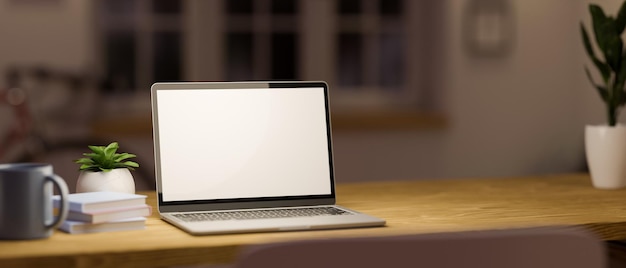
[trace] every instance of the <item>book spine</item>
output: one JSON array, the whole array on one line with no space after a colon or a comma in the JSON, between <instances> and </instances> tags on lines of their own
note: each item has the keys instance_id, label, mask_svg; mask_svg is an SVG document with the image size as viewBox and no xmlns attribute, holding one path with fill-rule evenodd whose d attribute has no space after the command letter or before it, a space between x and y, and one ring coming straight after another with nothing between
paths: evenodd
<instances>
[{"instance_id":1,"label":"book spine","mask_svg":"<svg viewBox=\"0 0 626 268\"><path fill-rule=\"evenodd\" d=\"M143 217L150 216L152 209L150 206L143 204L145 205L127 208L123 210L114 210L104 211L96 213L84 213L73 211L69 211L67 219L69 220L86 222L93 223L100 223L130 218L135 217Z\"/></svg>"}]
</instances>

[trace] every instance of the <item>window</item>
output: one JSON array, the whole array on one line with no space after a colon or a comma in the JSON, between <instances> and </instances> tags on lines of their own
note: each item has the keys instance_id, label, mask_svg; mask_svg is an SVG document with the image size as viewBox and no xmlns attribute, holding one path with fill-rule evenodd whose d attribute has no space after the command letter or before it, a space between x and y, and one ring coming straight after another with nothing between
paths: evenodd
<instances>
[{"instance_id":1,"label":"window","mask_svg":"<svg viewBox=\"0 0 626 268\"><path fill-rule=\"evenodd\" d=\"M423 121L423 111L437 111L439 107L441 60L444 1L379 0L194 0L99 0L97 9L102 57L105 68L107 85L110 90L148 89L154 81L234 81L257 80L323 80L329 83L334 114L361 114L369 118L383 114L405 118L401 122L411 122L414 113L417 121ZM383 116L379 122L390 121Z\"/></svg>"},{"instance_id":2,"label":"window","mask_svg":"<svg viewBox=\"0 0 626 268\"><path fill-rule=\"evenodd\" d=\"M226 40L224 48L227 52L224 65L226 72L226 79L231 81L250 80L293 80L299 77L298 69L299 65L298 56L299 49L298 13L299 15L298 1L294 0L233 0L225 2L225 18L227 27L225 32Z\"/></svg>"},{"instance_id":3,"label":"window","mask_svg":"<svg viewBox=\"0 0 626 268\"><path fill-rule=\"evenodd\" d=\"M405 48L407 31L408 26L404 22L406 15L402 6L405 3L401 0L336 0L336 9L337 22L336 31L336 39L337 53L335 57L337 69L338 87L342 92L344 102L351 102L361 107L385 106L394 103L395 99L404 100L405 95L410 95L410 90L405 79L407 68L405 60L407 53Z\"/></svg>"},{"instance_id":4,"label":"window","mask_svg":"<svg viewBox=\"0 0 626 268\"><path fill-rule=\"evenodd\" d=\"M102 0L97 3L97 23L102 54L102 62L104 66L103 89L109 91L134 91L138 89L149 89L152 83L159 81L182 81L185 68L182 59L183 27L182 29L183 7L184 1L176 0Z\"/></svg>"}]
</instances>

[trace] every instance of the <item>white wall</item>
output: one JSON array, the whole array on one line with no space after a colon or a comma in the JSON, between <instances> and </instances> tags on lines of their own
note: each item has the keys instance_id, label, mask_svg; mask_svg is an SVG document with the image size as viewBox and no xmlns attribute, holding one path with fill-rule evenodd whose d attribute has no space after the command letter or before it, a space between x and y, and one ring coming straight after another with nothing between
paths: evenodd
<instances>
[{"instance_id":1,"label":"white wall","mask_svg":"<svg viewBox=\"0 0 626 268\"><path fill-rule=\"evenodd\" d=\"M336 135L337 171L339 179L353 180L364 179L442 178L528 175L580 171L584 166L583 128L585 123L603 123L601 102L587 82L583 72L584 54L578 25L587 4L581 1L561 0L540 1L536 0L523 0L511 1L514 6L516 31L514 51L507 57L499 59L477 59L465 53L461 40L461 22L463 6L467 1L450 0L448 4L447 47L445 79L445 108L450 123L448 128L436 133L390 133L384 134Z\"/></svg>"},{"instance_id":2,"label":"white wall","mask_svg":"<svg viewBox=\"0 0 626 268\"><path fill-rule=\"evenodd\" d=\"M77 71L94 63L95 50L93 32L95 20L92 15L92 2L79 0L27 1L0 0L0 83L4 81L4 74L7 66L15 64L22 66L48 66L54 68L73 71Z\"/></svg>"},{"instance_id":3,"label":"white wall","mask_svg":"<svg viewBox=\"0 0 626 268\"><path fill-rule=\"evenodd\" d=\"M6 85L5 77L7 69L11 66L16 66L22 68L47 67L59 70L76 72L84 68L90 68L94 60L93 16L91 16L92 2L80 0L26 1L0 0L0 88ZM14 120L12 111L7 105L0 105L0 137L4 137Z\"/></svg>"},{"instance_id":4,"label":"white wall","mask_svg":"<svg viewBox=\"0 0 626 268\"><path fill-rule=\"evenodd\" d=\"M450 4L451 24L448 32L450 40L448 67L451 75L448 88L448 106L451 116L452 126L445 142L447 176L506 176L548 172L560 172L579 168L582 152L582 129L579 118L579 100L577 93L580 86L579 79L583 74L578 56L582 53L578 28L578 7L567 0L545 1L513 1L516 18L516 41L513 52L507 59L475 59L465 54L460 45L460 29L461 5Z\"/></svg>"},{"instance_id":5,"label":"white wall","mask_svg":"<svg viewBox=\"0 0 626 268\"><path fill-rule=\"evenodd\" d=\"M449 0L446 39L444 105L450 125L444 130L358 133L338 132L334 136L336 171L338 181L407 179L503 176L513 176L578 171L584 163L583 124L604 122L603 106L585 78L582 66L586 61L580 39L579 21L588 17L586 9L587 1L559 0L512 0L516 18L516 45L510 56L502 59L475 59L466 54L461 46L461 11L466 0ZM49 6L34 6L6 0L0 3L0 72L9 63L40 63L63 68L80 68L94 62L95 47L92 29L91 1L73 0L52 1ZM598 1L609 9L616 10L620 2L616 0ZM151 153L151 148L146 148L146 153Z\"/></svg>"}]
</instances>

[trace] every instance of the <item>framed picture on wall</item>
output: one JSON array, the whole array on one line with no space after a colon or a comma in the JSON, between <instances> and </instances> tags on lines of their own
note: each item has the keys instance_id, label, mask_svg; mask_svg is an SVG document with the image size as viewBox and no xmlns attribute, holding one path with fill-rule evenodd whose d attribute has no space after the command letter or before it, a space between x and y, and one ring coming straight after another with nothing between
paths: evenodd
<instances>
[{"instance_id":1,"label":"framed picture on wall","mask_svg":"<svg viewBox=\"0 0 626 268\"><path fill-rule=\"evenodd\" d=\"M513 7L509 0L468 0L463 11L463 26L462 30L463 38L463 44L469 55L477 57L504 57L511 53L514 44L515 32L514 21L515 19Z\"/></svg>"}]
</instances>

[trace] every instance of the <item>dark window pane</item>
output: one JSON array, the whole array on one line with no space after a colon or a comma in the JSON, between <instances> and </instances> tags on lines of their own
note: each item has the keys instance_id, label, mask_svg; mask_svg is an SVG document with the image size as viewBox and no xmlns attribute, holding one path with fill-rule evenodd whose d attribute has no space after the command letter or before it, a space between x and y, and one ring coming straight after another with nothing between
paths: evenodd
<instances>
[{"instance_id":1,"label":"dark window pane","mask_svg":"<svg viewBox=\"0 0 626 268\"><path fill-rule=\"evenodd\" d=\"M361 12L361 0L340 0L336 3L338 3L338 10L340 14L357 14Z\"/></svg>"},{"instance_id":2,"label":"dark window pane","mask_svg":"<svg viewBox=\"0 0 626 268\"><path fill-rule=\"evenodd\" d=\"M135 88L135 57L136 53L135 46L136 41L132 32L116 32L107 34L105 43L106 69L106 80L104 83L103 88L109 91L130 90Z\"/></svg>"},{"instance_id":3,"label":"dark window pane","mask_svg":"<svg viewBox=\"0 0 626 268\"><path fill-rule=\"evenodd\" d=\"M296 0L272 0L271 4L272 12L272 13L277 14L293 14L297 12L297 9Z\"/></svg>"},{"instance_id":4,"label":"dark window pane","mask_svg":"<svg viewBox=\"0 0 626 268\"><path fill-rule=\"evenodd\" d=\"M153 69L154 79L156 82L171 81L177 81L181 80L182 67L181 60L181 42L180 33L169 32L154 33L154 65Z\"/></svg>"},{"instance_id":5,"label":"dark window pane","mask_svg":"<svg viewBox=\"0 0 626 268\"><path fill-rule=\"evenodd\" d=\"M251 14L253 11L253 0L226 0L226 5L227 13L236 14Z\"/></svg>"},{"instance_id":6,"label":"dark window pane","mask_svg":"<svg viewBox=\"0 0 626 268\"><path fill-rule=\"evenodd\" d=\"M125 14L131 14L135 12L135 1L133 0L107 0L105 1L101 1L105 8L107 13L112 14L116 14L120 15Z\"/></svg>"},{"instance_id":7,"label":"dark window pane","mask_svg":"<svg viewBox=\"0 0 626 268\"><path fill-rule=\"evenodd\" d=\"M272 59L271 68L272 72L271 75L272 79L287 79L291 80L296 79L298 62L297 57L297 36L292 33L274 33L272 36Z\"/></svg>"},{"instance_id":8,"label":"dark window pane","mask_svg":"<svg viewBox=\"0 0 626 268\"><path fill-rule=\"evenodd\" d=\"M253 28L254 23L253 22L253 16L243 16L245 17L239 16L229 16L227 19L228 27L230 27L230 29L235 29L239 30L244 29L248 30Z\"/></svg>"},{"instance_id":9,"label":"dark window pane","mask_svg":"<svg viewBox=\"0 0 626 268\"><path fill-rule=\"evenodd\" d=\"M339 73L339 83L343 86L353 86L362 85L363 83L363 39L361 35L354 33L341 33L339 36L339 45L337 59L338 59Z\"/></svg>"},{"instance_id":10,"label":"dark window pane","mask_svg":"<svg viewBox=\"0 0 626 268\"><path fill-rule=\"evenodd\" d=\"M403 36L399 34L382 34L380 37L380 55L380 82L383 88L395 89L399 89L404 79L405 66L404 57L404 43Z\"/></svg>"},{"instance_id":11,"label":"dark window pane","mask_svg":"<svg viewBox=\"0 0 626 268\"><path fill-rule=\"evenodd\" d=\"M154 13L169 14L179 14L181 13L182 5L180 0L154 0L152 1L153 5L153 9Z\"/></svg>"},{"instance_id":12,"label":"dark window pane","mask_svg":"<svg viewBox=\"0 0 626 268\"><path fill-rule=\"evenodd\" d=\"M227 35L226 46L227 50L226 67L228 80L236 81L239 80L252 80L253 78L252 68L253 64L253 37L251 33L230 33Z\"/></svg>"},{"instance_id":13,"label":"dark window pane","mask_svg":"<svg viewBox=\"0 0 626 268\"><path fill-rule=\"evenodd\" d=\"M379 0L379 8L380 14L385 15L400 15L402 12L402 0Z\"/></svg>"}]
</instances>

